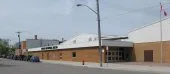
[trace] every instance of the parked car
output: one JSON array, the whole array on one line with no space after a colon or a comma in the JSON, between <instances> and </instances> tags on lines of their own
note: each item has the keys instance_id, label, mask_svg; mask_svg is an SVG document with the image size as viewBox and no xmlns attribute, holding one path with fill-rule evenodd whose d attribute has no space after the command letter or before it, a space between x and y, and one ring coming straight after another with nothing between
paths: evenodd
<instances>
[{"instance_id":1,"label":"parked car","mask_svg":"<svg viewBox=\"0 0 170 74\"><path fill-rule=\"evenodd\" d=\"M16 55L13 57L13 60L20 60L20 56Z\"/></svg>"},{"instance_id":2,"label":"parked car","mask_svg":"<svg viewBox=\"0 0 170 74\"><path fill-rule=\"evenodd\" d=\"M30 60L32 56L33 55L27 55L29 56L25 56L23 60L26 61L32 61Z\"/></svg>"},{"instance_id":3,"label":"parked car","mask_svg":"<svg viewBox=\"0 0 170 74\"><path fill-rule=\"evenodd\" d=\"M12 59L14 55L9 55L8 54L7 59Z\"/></svg>"},{"instance_id":4,"label":"parked car","mask_svg":"<svg viewBox=\"0 0 170 74\"><path fill-rule=\"evenodd\" d=\"M27 56L27 61L31 61L31 59L32 55L28 55L30 56Z\"/></svg>"},{"instance_id":5,"label":"parked car","mask_svg":"<svg viewBox=\"0 0 170 74\"><path fill-rule=\"evenodd\" d=\"M24 61L24 58L27 56L23 55L19 55L21 61Z\"/></svg>"},{"instance_id":6,"label":"parked car","mask_svg":"<svg viewBox=\"0 0 170 74\"><path fill-rule=\"evenodd\" d=\"M30 60L32 62L40 62L40 60L38 56L32 56Z\"/></svg>"},{"instance_id":7,"label":"parked car","mask_svg":"<svg viewBox=\"0 0 170 74\"><path fill-rule=\"evenodd\" d=\"M10 59L10 56L5 57L8 59Z\"/></svg>"},{"instance_id":8,"label":"parked car","mask_svg":"<svg viewBox=\"0 0 170 74\"><path fill-rule=\"evenodd\" d=\"M2 58L7 58L7 56L6 55L2 55Z\"/></svg>"}]
</instances>

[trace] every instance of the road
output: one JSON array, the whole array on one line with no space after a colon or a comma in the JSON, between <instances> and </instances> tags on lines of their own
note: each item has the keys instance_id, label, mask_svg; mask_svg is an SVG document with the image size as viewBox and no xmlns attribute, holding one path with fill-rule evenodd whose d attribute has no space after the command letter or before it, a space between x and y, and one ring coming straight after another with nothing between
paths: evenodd
<instances>
[{"instance_id":1,"label":"road","mask_svg":"<svg viewBox=\"0 0 170 74\"><path fill-rule=\"evenodd\" d=\"M112 70L106 69L92 68L84 67L72 66L64 65L56 64L40 63L33 63L21 61L17 61L5 59L0 59L0 74L159 74L159 73L143 72L136 72L128 71Z\"/></svg>"}]
</instances>

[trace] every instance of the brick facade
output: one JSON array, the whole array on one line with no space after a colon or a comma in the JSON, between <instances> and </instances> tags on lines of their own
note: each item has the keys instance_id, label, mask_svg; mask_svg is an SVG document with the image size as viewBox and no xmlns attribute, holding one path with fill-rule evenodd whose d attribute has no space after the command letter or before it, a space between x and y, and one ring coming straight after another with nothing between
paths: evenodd
<instances>
[{"instance_id":1,"label":"brick facade","mask_svg":"<svg viewBox=\"0 0 170 74\"><path fill-rule=\"evenodd\" d=\"M159 42L149 42L147 43L135 43L134 46L134 52L135 60L139 62L144 62L144 50L153 50L153 62L160 62L161 58L161 49L160 51L161 47L161 43ZM166 63L170 63L170 41L164 41L163 44L163 62Z\"/></svg>"},{"instance_id":2,"label":"brick facade","mask_svg":"<svg viewBox=\"0 0 170 74\"><path fill-rule=\"evenodd\" d=\"M98 47L85 47L87 48L83 48L67 49L50 50L43 51L31 52L29 53L35 55L36 55L40 57L40 59L49 60L54 60L71 61L82 62L83 60L87 62L99 62L99 54ZM144 51L147 50L153 50L153 62L159 63L161 59L161 57L160 42L150 42L146 43L134 43L134 47L131 53L128 54L132 54L132 58L131 61L142 62L144 62ZM170 63L170 41L164 41L163 44L163 63ZM106 47L102 47L104 48L103 57L102 55L103 59L103 62L106 62L106 57L105 53L106 51ZM77 53L76 54L76 57L73 57L73 52Z\"/></svg>"},{"instance_id":3,"label":"brick facade","mask_svg":"<svg viewBox=\"0 0 170 74\"><path fill-rule=\"evenodd\" d=\"M26 49L27 45L26 47L26 41L22 41L21 44L21 49L16 49L15 51L15 55L26 55L27 53L27 47Z\"/></svg>"},{"instance_id":4,"label":"brick facade","mask_svg":"<svg viewBox=\"0 0 170 74\"><path fill-rule=\"evenodd\" d=\"M83 48L67 49L63 49L53 50L39 51L35 52L31 52L28 54L36 55L40 57L40 59L47 60L58 60L67 61L71 61L82 62L84 60L86 62L99 62L99 54L98 47L86 47L88 48ZM105 48L104 46L103 58L103 62L106 62L105 57ZM76 55L74 55L76 57L73 57L73 52L74 53L76 53Z\"/></svg>"}]
</instances>

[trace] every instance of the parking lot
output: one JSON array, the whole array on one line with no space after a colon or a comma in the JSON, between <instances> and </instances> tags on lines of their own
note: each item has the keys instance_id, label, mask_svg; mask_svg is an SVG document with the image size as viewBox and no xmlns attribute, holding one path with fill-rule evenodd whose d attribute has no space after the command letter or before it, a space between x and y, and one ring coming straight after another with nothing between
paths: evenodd
<instances>
[{"instance_id":1,"label":"parking lot","mask_svg":"<svg viewBox=\"0 0 170 74\"><path fill-rule=\"evenodd\" d=\"M139 72L126 71L114 70L103 69L93 68L83 67L71 66L65 65L55 64L39 63L34 63L22 61L18 61L5 59L0 59L0 74L158 74L160 73Z\"/></svg>"}]
</instances>

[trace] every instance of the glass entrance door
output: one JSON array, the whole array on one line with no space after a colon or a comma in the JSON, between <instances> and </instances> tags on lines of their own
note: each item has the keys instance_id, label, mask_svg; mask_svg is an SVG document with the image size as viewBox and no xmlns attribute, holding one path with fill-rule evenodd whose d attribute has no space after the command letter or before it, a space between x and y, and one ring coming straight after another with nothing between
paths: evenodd
<instances>
[{"instance_id":1,"label":"glass entrance door","mask_svg":"<svg viewBox=\"0 0 170 74\"><path fill-rule=\"evenodd\" d=\"M124 48L119 48L113 47L109 47L109 48L108 52L106 56L107 56L107 61L110 62L115 62L124 61Z\"/></svg>"}]
</instances>

